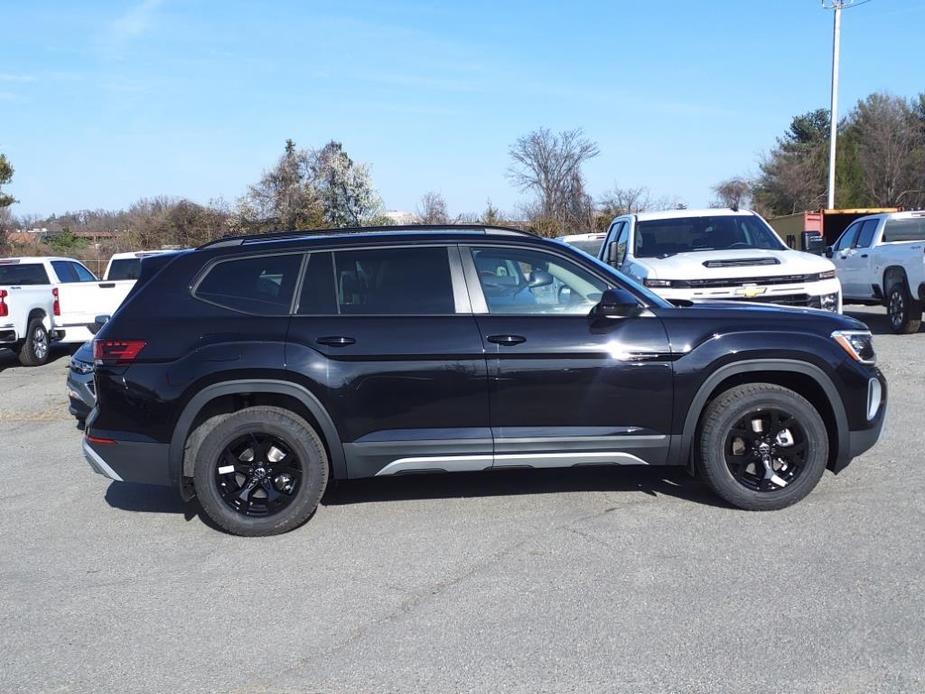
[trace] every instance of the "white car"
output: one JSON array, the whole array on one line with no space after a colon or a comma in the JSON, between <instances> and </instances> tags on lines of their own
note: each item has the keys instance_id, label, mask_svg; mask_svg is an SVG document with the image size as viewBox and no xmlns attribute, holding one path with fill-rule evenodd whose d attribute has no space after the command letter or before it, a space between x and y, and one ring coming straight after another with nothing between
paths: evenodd
<instances>
[{"instance_id":1,"label":"white car","mask_svg":"<svg viewBox=\"0 0 925 694\"><path fill-rule=\"evenodd\" d=\"M700 301L747 301L813 308L841 312L841 287L832 262L825 257L789 249L764 219L754 212L725 209L653 211L624 215L613 220L599 255L600 259L640 282L668 300L677 303Z\"/></svg>"},{"instance_id":2,"label":"white car","mask_svg":"<svg viewBox=\"0 0 925 694\"><path fill-rule=\"evenodd\" d=\"M100 281L82 264L74 259L59 257L0 258L0 346L12 349L17 353L22 364L27 366L40 365L48 360L50 342L82 343L92 338L91 328L99 315L112 315L135 284L135 280L113 281Z\"/></svg>"},{"instance_id":3,"label":"white car","mask_svg":"<svg viewBox=\"0 0 925 694\"><path fill-rule=\"evenodd\" d=\"M141 269L141 260L146 257L168 253L175 253L177 250L171 249L169 250L158 250L116 253L111 257L106 269L104 277L108 280L138 280Z\"/></svg>"},{"instance_id":4,"label":"white car","mask_svg":"<svg viewBox=\"0 0 925 694\"><path fill-rule=\"evenodd\" d=\"M892 330L897 333L913 333L919 330L925 298L925 211L878 214L861 217L848 226L836 242L826 253L832 258L843 287L845 303L851 303L886 306Z\"/></svg>"},{"instance_id":5,"label":"white car","mask_svg":"<svg viewBox=\"0 0 925 694\"><path fill-rule=\"evenodd\" d=\"M556 240L577 248L594 257L598 257L604 240L607 233L590 233L578 234L559 236Z\"/></svg>"}]
</instances>

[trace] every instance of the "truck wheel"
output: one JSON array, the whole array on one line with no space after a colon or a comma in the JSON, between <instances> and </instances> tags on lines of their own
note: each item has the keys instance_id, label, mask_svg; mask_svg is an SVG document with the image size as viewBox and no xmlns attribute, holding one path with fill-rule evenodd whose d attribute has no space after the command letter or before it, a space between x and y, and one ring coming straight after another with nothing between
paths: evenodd
<instances>
[{"instance_id":1,"label":"truck wheel","mask_svg":"<svg viewBox=\"0 0 925 694\"><path fill-rule=\"evenodd\" d=\"M897 334L912 334L918 332L922 316L922 307L921 303L913 299L905 282L899 282L892 287L888 300L887 309L892 331Z\"/></svg>"},{"instance_id":2,"label":"truck wheel","mask_svg":"<svg viewBox=\"0 0 925 694\"><path fill-rule=\"evenodd\" d=\"M218 424L204 423L208 430L194 454L194 489L207 516L223 529L235 535L262 536L284 533L305 523L315 511L325 490L328 477L328 461L324 446L315 430L300 417L283 408L260 406L243 409L231 415L224 415Z\"/></svg>"},{"instance_id":3,"label":"truck wheel","mask_svg":"<svg viewBox=\"0 0 925 694\"><path fill-rule=\"evenodd\" d=\"M827 430L823 419L810 402L792 390L774 384L754 383L735 387L723 393L710 403L701 420L697 467L704 480L718 495L736 507L746 510L771 510L783 508L799 501L815 487L826 468L829 448Z\"/></svg>"},{"instance_id":4,"label":"truck wheel","mask_svg":"<svg viewBox=\"0 0 925 694\"><path fill-rule=\"evenodd\" d=\"M48 333L40 317L29 320L26 337L19 351L19 361L24 366L37 366L45 364L48 360L50 342Z\"/></svg>"}]
</instances>

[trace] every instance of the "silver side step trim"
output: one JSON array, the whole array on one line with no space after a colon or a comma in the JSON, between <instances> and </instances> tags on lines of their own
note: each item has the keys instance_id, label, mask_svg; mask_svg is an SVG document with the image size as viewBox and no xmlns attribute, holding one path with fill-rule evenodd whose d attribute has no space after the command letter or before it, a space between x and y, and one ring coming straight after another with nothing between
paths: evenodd
<instances>
[{"instance_id":1,"label":"silver side step trim","mask_svg":"<svg viewBox=\"0 0 925 694\"><path fill-rule=\"evenodd\" d=\"M492 468L517 467L548 468L567 467L579 465L648 465L647 462L629 453L613 451L597 452L539 453L484 455L438 456L403 458L393 461L377 472L376 477L412 471L439 470L450 472L477 471Z\"/></svg>"},{"instance_id":2,"label":"silver side step trim","mask_svg":"<svg viewBox=\"0 0 925 694\"><path fill-rule=\"evenodd\" d=\"M82 443L82 448L86 459L95 472L115 481L124 481L96 452L95 452L84 439Z\"/></svg>"}]
</instances>

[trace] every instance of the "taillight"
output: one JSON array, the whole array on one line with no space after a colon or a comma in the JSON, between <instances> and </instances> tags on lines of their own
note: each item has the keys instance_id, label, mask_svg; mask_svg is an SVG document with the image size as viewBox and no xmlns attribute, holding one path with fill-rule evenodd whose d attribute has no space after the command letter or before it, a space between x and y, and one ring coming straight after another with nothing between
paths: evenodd
<instances>
[{"instance_id":1,"label":"taillight","mask_svg":"<svg viewBox=\"0 0 925 694\"><path fill-rule=\"evenodd\" d=\"M132 363L147 343L142 340L128 340L94 339L93 344L93 358L95 364L104 365L122 365Z\"/></svg>"},{"instance_id":2,"label":"taillight","mask_svg":"<svg viewBox=\"0 0 925 694\"><path fill-rule=\"evenodd\" d=\"M59 292L58 288L52 288L53 302L53 316L59 316L61 315L59 299Z\"/></svg>"},{"instance_id":3,"label":"taillight","mask_svg":"<svg viewBox=\"0 0 925 694\"><path fill-rule=\"evenodd\" d=\"M0 317L5 317L9 315L9 308L5 303L5 299L8 294L6 290L0 290Z\"/></svg>"}]
</instances>

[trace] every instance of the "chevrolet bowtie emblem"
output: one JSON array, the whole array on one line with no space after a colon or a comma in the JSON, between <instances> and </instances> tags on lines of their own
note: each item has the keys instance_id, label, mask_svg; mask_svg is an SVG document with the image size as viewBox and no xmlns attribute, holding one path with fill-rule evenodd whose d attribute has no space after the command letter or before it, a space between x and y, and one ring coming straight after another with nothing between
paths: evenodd
<instances>
[{"instance_id":1,"label":"chevrolet bowtie emblem","mask_svg":"<svg viewBox=\"0 0 925 694\"><path fill-rule=\"evenodd\" d=\"M752 298L764 294L767 288L753 285L747 285L736 289L735 294L748 298Z\"/></svg>"}]
</instances>

